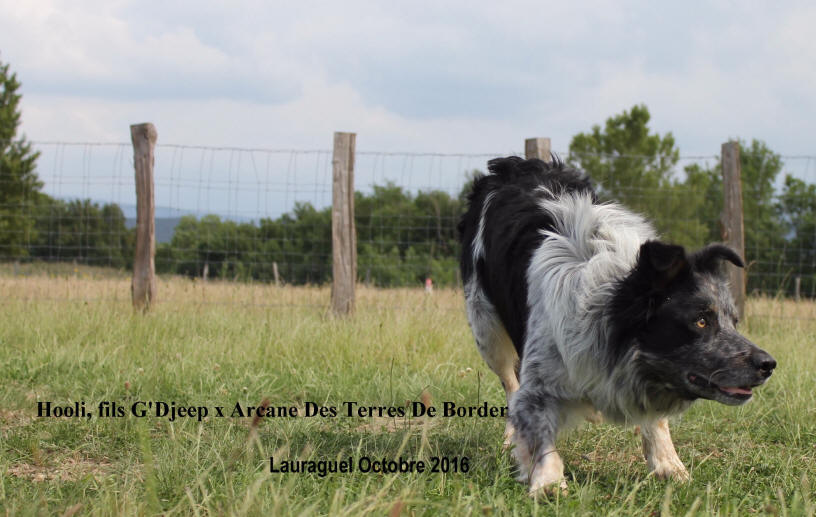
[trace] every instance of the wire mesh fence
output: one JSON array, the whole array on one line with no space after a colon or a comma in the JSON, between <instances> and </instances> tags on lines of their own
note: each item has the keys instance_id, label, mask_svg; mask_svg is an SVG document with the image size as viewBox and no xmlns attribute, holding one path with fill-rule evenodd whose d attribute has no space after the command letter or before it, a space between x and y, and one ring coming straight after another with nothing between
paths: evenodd
<instances>
[{"instance_id":1,"label":"wire mesh fence","mask_svg":"<svg viewBox=\"0 0 816 517\"><path fill-rule=\"evenodd\" d=\"M159 144L156 148L155 182L157 273L198 279L295 286L327 284L331 277L332 150L257 149ZM0 206L0 255L10 274L24 274L46 263L78 264L124 272L132 268L136 198L134 190L132 146L128 143L34 142L41 192ZM484 172L489 158L518 153L512 151L468 154L376 152L363 150L356 152L355 197L359 282L376 287L421 287L428 277L437 285L458 287L456 223L464 208L464 189L477 171ZM748 294L785 298L816 298L816 156L777 156L756 142L742 147L742 167ZM590 171L603 199L615 199L650 217L665 238L692 248L721 239L722 184L718 156L677 156L666 161L639 155L563 154L559 157Z\"/></svg>"}]
</instances>

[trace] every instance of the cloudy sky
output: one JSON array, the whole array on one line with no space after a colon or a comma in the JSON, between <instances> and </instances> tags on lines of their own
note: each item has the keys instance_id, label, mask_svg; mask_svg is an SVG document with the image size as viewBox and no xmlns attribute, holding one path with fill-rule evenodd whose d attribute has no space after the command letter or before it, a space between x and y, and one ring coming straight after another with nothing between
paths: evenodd
<instances>
[{"instance_id":1,"label":"cloudy sky","mask_svg":"<svg viewBox=\"0 0 816 517\"><path fill-rule=\"evenodd\" d=\"M359 148L396 151L483 152L520 148L525 136L551 136L554 148L565 150L571 136L638 102L649 105L657 131L673 131L683 154L714 154L728 137L761 138L781 154L815 153L812 134L816 117L816 39L811 36L816 19L814 2L551 2L264 2L38 1L0 0L0 59L11 64L23 83L24 132L32 140L127 141L130 122L154 121L163 143L304 148L329 148L332 130L357 131Z\"/></svg>"},{"instance_id":2,"label":"cloudy sky","mask_svg":"<svg viewBox=\"0 0 816 517\"><path fill-rule=\"evenodd\" d=\"M128 142L130 123L152 121L158 128L160 143L298 149L330 149L332 131L356 131L359 150L427 152L492 153L522 150L524 137L550 136L555 150L565 152L572 136L637 103L646 103L652 114L652 127L661 133L673 131L682 155L714 155L728 138L760 138L781 155L816 154L813 132L816 115L816 39L811 36L816 20L814 2L664 2L642 1L554 2L354 2L278 2L274 1L210 2L0 0L0 60L10 64L22 82L24 131L34 141Z\"/></svg>"}]
</instances>

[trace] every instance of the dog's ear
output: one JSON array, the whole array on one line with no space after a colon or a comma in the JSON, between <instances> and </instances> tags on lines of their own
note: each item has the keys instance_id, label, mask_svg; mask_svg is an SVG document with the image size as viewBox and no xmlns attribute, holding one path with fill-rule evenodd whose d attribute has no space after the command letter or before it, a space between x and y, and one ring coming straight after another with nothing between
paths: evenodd
<instances>
[{"instance_id":1,"label":"dog's ear","mask_svg":"<svg viewBox=\"0 0 816 517\"><path fill-rule=\"evenodd\" d=\"M658 241L646 241L640 248L637 269L647 277L653 288L662 290L681 274L689 270L689 263L684 248L678 245L668 244Z\"/></svg>"},{"instance_id":2,"label":"dog's ear","mask_svg":"<svg viewBox=\"0 0 816 517\"><path fill-rule=\"evenodd\" d=\"M744 268L744 262L736 252L729 247L722 244L712 244L700 250L693 254L691 260L695 270L702 272L718 272L724 259L741 268Z\"/></svg>"}]
</instances>

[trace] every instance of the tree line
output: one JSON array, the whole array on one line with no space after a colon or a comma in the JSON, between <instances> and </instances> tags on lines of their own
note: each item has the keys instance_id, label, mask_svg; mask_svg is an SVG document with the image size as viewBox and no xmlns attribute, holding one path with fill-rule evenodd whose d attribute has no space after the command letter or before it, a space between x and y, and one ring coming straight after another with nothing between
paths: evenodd
<instances>
[{"instance_id":1,"label":"tree line","mask_svg":"<svg viewBox=\"0 0 816 517\"><path fill-rule=\"evenodd\" d=\"M694 249L721 238L719 220L724 195L719 164L690 163L678 174L679 152L671 133L660 135L649 130L649 109L639 104L572 138L565 161L589 172L603 200L616 200L650 217L665 239ZM129 269L133 263L134 231L126 228L124 213L115 203L102 205L86 200L58 200L45 195L35 171L38 154L24 138L15 136L20 123L18 82L7 66L0 63L0 259L70 261ZM169 243L158 244L156 263L159 273L263 282L278 280L291 284L323 284L331 279L331 208L317 208L308 203L297 203L292 211L277 218L265 218L255 222L237 222L214 215L182 217ZM359 281L378 286L418 285L430 276L439 285L457 285L458 247L456 225L465 205L469 183L478 171L462 171L463 188L457 196L440 191L411 192L395 184L373 186L371 193L355 192ZM741 141L741 156L748 291L791 293L794 277L800 277L803 295L816 296L816 186L783 172L782 158L759 140Z\"/></svg>"},{"instance_id":2,"label":"tree line","mask_svg":"<svg viewBox=\"0 0 816 517\"><path fill-rule=\"evenodd\" d=\"M275 219L264 218L257 223L240 223L209 215L199 219L193 216L183 217L177 226L170 242L158 245L156 263L158 272L241 280L274 281L274 263L281 281L292 284L320 284L328 282L331 276L331 207L317 209L309 203L297 203L292 212ZM355 192L355 219L358 243L358 269L360 281L379 286L415 285L429 276L436 282L449 285L455 284L458 248L456 226L463 203L462 197L453 197L442 191L422 192L415 195L396 185L374 186L371 193Z\"/></svg>"}]
</instances>

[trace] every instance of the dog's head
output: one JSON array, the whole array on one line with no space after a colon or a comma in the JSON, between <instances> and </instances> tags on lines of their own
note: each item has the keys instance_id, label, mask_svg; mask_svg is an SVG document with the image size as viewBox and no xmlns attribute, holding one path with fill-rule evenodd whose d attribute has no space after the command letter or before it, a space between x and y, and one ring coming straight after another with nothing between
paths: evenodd
<instances>
[{"instance_id":1,"label":"dog's head","mask_svg":"<svg viewBox=\"0 0 816 517\"><path fill-rule=\"evenodd\" d=\"M736 331L737 313L727 282L724 261L743 268L743 261L732 249L720 244L711 245L692 254L687 254L683 247L650 240L641 246L637 264L628 278L624 280L613 305L625 322L626 347L636 347L632 351L640 374L648 378L649 382L689 399L704 398L731 405L740 405L752 397L752 388L764 384L777 364L773 357Z\"/></svg>"}]
</instances>

